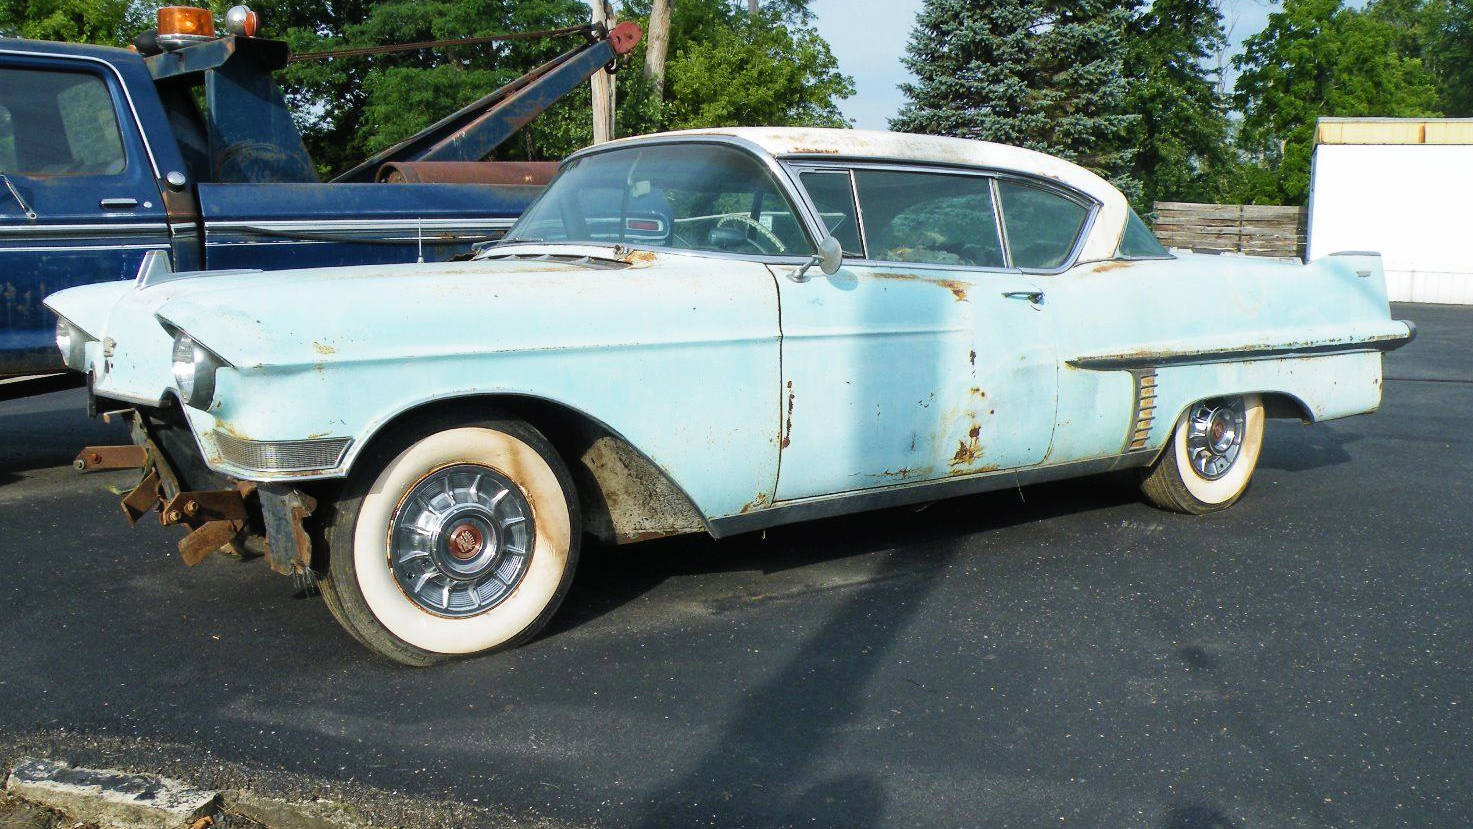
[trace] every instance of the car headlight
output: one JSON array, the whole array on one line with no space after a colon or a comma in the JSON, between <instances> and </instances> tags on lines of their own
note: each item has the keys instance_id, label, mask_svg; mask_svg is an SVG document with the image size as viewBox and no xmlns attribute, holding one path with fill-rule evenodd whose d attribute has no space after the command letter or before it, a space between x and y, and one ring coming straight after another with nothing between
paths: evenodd
<instances>
[{"instance_id":1,"label":"car headlight","mask_svg":"<svg viewBox=\"0 0 1473 829\"><path fill-rule=\"evenodd\" d=\"M201 410L207 410L214 397L216 374L222 363L218 357L196 342L187 334L179 332L174 339L172 368L174 381L184 403Z\"/></svg>"},{"instance_id":2,"label":"car headlight","mask_svg":"<svg viewBox=\"0 0 1473 829\"><path fill-rule=\"evenodd\" d=\"M93 339L77 326L64 318L59 317L56 326L55 341L67 368L78 371L85 371L85 344Z\"/></svg>"}]
</instances>

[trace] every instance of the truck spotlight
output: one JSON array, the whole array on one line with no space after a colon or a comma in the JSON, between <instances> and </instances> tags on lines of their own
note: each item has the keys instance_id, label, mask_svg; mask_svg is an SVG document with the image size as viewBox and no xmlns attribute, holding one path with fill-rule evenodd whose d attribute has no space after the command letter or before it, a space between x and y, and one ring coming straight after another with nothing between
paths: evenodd
<instances>
[{"instance_id":1,"label":"truck spotlight","mask_svg":"<svg viewBox=\"0 0 1473 829\"><path fill-rule=\"evenodd\" d=\"M225 14L225 28L232 35L248 37L254 37L259 28L259 15L247 6L243 5L237 5L230 8Z\"/></svg>"},{"instance_id":2,"label":"truck spotlight","mask_svg":"<svg viewBox=\"0 0 1473 829\"><path fill-rule=\"evenodd\" d=\"M212 14L209 9L179 6L165 6L157 10L157 43L165 49L176 49L192 44L212 40L216 37Z\"/></svg>"}]
</instances>

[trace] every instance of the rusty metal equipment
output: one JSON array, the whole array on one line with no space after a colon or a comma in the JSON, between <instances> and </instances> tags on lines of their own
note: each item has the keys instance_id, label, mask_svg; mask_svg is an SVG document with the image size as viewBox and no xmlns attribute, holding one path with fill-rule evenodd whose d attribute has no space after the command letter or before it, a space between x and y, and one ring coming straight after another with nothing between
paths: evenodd
<instances>
[{"instance_id":1,"label":"rusty metal equipment","mask_svg":"<svg viewBox=\"0 0 1473 829\"><path fill-rule=\"evenodd\" d=\"M137 468L143 473L137 485L123 496L120 505L130 525L135 525L148 512L158 512L161 526L184 526L189 532L177 545L185 563L193 567L217 549L232 546L243 547L249 538L263 536L267 560L273 570L288 575L307 573L312 563L312 543L305 524L317 506L315 499L291 487L239 482L222 489L184 490L175 467L147 419L137 411L129 411L134 445L89 446L80 453L73 466L83 472Z\"/></svg>"}]
</instances>

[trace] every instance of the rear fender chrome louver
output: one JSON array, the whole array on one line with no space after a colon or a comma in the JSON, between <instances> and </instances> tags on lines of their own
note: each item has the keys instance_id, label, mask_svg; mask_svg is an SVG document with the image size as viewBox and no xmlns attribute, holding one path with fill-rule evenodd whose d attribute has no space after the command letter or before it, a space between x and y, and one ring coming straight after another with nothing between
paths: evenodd
<instances>
[{"instance_id":1,"label":"rear fender chrome louver","mask_svg":"<svg viewBox=\"0 0 1473 829\"><path fill-rule=\"evenodd\" d=\"M1126 452L1136 451L1146 448L1150 433L1154 420L1157 386L1157 376L1154 368L1131 371L1135 387L1135 404L1132 420L1132 427L1126 441Z\"/></svg>"}]
</instances>

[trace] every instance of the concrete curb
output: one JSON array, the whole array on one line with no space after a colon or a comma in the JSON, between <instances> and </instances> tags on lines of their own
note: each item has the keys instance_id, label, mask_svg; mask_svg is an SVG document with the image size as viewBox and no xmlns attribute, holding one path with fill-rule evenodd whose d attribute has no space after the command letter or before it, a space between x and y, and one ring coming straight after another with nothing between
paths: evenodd
<instances>
[{"instance_id":1,"label":"concrete curb","mask_svg":"<svg viewBox=\"0 0 1473 829\"><path fill-rule=\"evenodd\" d=\"M6 790L19 798L58 810L74 818L123 829L186 829L197 820L216 811L222 798L219 792L193 789L183 782L153 775L134 774L112 770L77 768L65 763L35 758L20 758L6 781Z\"/></svg>"}]
</instances>

